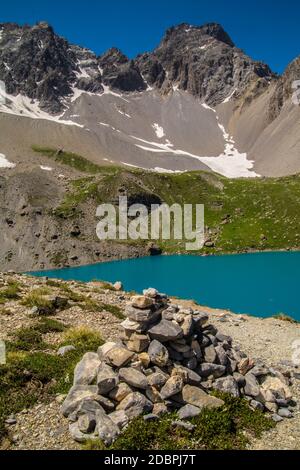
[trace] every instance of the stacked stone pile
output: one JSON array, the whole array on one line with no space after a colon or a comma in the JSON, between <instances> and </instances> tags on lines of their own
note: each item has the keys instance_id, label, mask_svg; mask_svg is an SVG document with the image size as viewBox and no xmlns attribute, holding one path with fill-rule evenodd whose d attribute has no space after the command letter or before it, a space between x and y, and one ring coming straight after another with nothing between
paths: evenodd
<instances>
[{"instance_id":1,"label":"stacked stone pile","mask_svg":"<svg viewBox=\"0 0 300 470\"><path fill-rule=\"evenodd\" d=\"M167 412L177 410L179 420L174 422L174 426L192 427L190 423L185 423L184 420L199 415L203 408L219 408L225 403L220 399L212 396L208 392L215 390L231 394L235 397L245 397L252 408L271 413L275 422L292 416L293 402L287 378L278 371L271 369L260 363L255 363L232 344L232 339L218 332L216 328L208 323L208 317L205 313L171 304L166 296L158 293L155 289L147 289L142 296L134 296L126 308L126 319L122 324L124 334L118 343L107 343L100 347L97 353L87 353L76 367L74 377L74 384L62 406L62 413L70 420L70 432L75 440L81 442L88 440L100 439L110 445L133 418L144 414L144 420L157 419Z\"/></svg>"}]
</instances>

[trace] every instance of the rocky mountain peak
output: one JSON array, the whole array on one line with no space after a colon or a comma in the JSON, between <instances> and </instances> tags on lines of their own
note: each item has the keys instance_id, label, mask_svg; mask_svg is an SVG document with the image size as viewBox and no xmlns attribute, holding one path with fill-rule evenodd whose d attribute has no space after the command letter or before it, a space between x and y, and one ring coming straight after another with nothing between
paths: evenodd
<instances>
[{"instance_id":1,"label":"rocky mountain peak","mask_svg":"<svg viewBox=\"0 0 300 470\"><path fill-rule=\"evenodd\" d=\"M194 26L184 23L168 29L159 47L152 52L140 55L134 60L130 60L116 47L110 49L99 57L87 49L72 45L62 37L58 36L47 22L41 22L32 27L26 25L21 27L13 23L0 24L0 79L6 83L7 93L13 96L20 94L37 101L41 108L53 114L61 112L65 108L66 100L73 95L76 89L96 93L103 92L103 85L125 92L144 91L149 85L165 94L177 89L186 91L211 105L219 104L229 96L242 94L252 80L260 80L262 85L257 88L262 91L274 75L265 64L254 62L236 47L221 25L212 22L203 26Z\"/></svg>"}]
</instances>

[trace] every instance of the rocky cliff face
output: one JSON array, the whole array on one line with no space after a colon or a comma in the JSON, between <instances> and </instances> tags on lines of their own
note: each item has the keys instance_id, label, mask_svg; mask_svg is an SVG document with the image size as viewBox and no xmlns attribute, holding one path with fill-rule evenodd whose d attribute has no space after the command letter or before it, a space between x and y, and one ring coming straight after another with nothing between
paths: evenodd
<instances>
[{"instance_id":1,"label":"rocky cliff face","mask_svg":"<svg viewBox=\"0 0 300 470\"><path fill-rule=\"evenodd\" d=\"M138 58L138 63L143 74L148 83L166 91L173 87L186 91L201 98L209 105L218 105L232 94L240 95L253 80L260 80L265 86L276 77L267 65L259 62L255 62L247 56L241 50L236 48L233 42L220 25L212 23L199 27L194 27L184 24L169 29L158 48L151 54L144 54Z\"/></svg>"},{"instance_id":2,"label":"rocky cliff face","mask_svg":"<svg viewBox=\"0 0 300 470\"><path fill-rule=\"evenodd\" d=\"M237 48L222 27L217 24L210 24L200 27L194 27L184 24L169 29L158 48L152 53L147 53L139 56L134 60L129 60L122 52L114 47L99 57L89 50L69 44L66 40L58 36L47 23L39 23L33 27L10 24L0 24L0 80L5 81L7 93L14 96L21 94L39 102L40 108L52 113L58 113L65 108L66 100L73 95L75 90L99 93L104 91L103 85L126 92L144 91L148 86L155 87L165 93L175 87L199 97L211 105L219 104L231 94L241 94L253 80L259 80L266 86L275 76L267 65L253 61Z\"/></svg>"},{"instance_id":3,"label":"rocky cliff face","mask_svg":"<svg viewBox=\"0 0 300 470\"><path fill-rule=\"evenodd\" d=\"M271 122L276 118L277 118L286 100L290 99L295 91L295 88L293 87L293 83L300 80L300 57L298 57L288 66L282 77L278 81L273 95L270 101L269 114Z\"/></svg>"}]
</instances>

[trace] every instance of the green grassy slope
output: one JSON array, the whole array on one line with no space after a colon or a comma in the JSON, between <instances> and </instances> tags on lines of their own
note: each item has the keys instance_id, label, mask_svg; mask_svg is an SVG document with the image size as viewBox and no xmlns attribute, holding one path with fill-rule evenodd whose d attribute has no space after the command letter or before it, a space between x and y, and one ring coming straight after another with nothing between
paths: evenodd
<instances>
[{"instance_id":1,"label":"green grassy slope","mask_svg":"<svg viewBox=\"0 0 300 470\"><path fill-rule=\"evenodd\" d=\"M281 178L243 179L227 179L221 176L204 172L192 172L180 174L159 174L140 170L92 165L81 156L60 152L59 157L54 149L34 149L47 157L54 158L65 165L69 165L81 172L81 177L73 181L64 201L54 211L55 216L64 218L75 217L85 210L87 205L96 207L99 203L116 201L118 196L127 194L132 202L142 202L157 198L168 204L205 204L205 213L206 237L212 246L203 248L202 253L224 253L254 250L270 250L300 248L300 175ZM159 243L166 253L185 252L185 242L171 240Z\"/></svg>"}]
</instances>

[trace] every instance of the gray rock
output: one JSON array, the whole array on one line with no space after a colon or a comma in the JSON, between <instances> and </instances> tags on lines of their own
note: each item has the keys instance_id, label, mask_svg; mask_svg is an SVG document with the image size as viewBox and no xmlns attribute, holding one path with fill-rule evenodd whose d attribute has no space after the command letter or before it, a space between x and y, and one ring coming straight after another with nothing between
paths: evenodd
<instances>
[{"instance_id":1,"label":"gray rock","mask_svg":"<svg viewBox=\"0 0 300 470\"><path fill-rule=\"evenodd\" d=\"M168 411L168 409L165 403L155 403L153 407L152 413L157 416L161 416L165 415Z\"/></svg>"},{"instance_id":2,"label":"gray rock","mask_svg":"<svg viewBox=\"0 0 300 470\"><path fill-rule=\"evenodd\" d=\"M196 426L191 424L183 421L177 420L172 422L172 426L192 432L196 427Z\"/></svg>"},{"instance_id":3,"label":"gray rock","mask_svg":"<svg viewBox=\"0 0 300 470\"><path fill-rule=\"evenodd\" d=\"M194 323L192 315L187 315L184 319L183 324L182 322L181 326L183 333L184 336L187 337L191 336L193 333L194 327Z\"/></svg>"},{"instance_id":4,"label":"gray rock","mask_svg":"<svg viewBox=\"0 0 300 470\"><path fill-rule=\"evenodd\" d=\"M140 353L148 349L150 341L148 336L135 333L134 333L127 342L127 348L131 351L138 353Z\"/></svg>"},{"instance_id":5,"label":"gray rock","mask_svg":"<svg viewBox=\"0 0 300 470\"><path fill-rule=\"evenodd\" d=\"M215 349L213 345L209 345L211 346L206 347L204 351L204 359L206 363L211 363L211 364L215 363L217 358L217 354Z\"/></svg>"},{"instance_id":6,"label":"gray rock","mask_svg":"<svg viewBox=\"0 0 300 470\"><path fill-rule=\"evenodd\" d=\"M79 417L85 414L89 414L94 415L96 414L96 411L100 410L104 411L102 407L98 401L97 401L99 397L95 396L96 397L89 398L85 398L81 401L77 407L74 412L71 413L68 417L69 421L73 421L73 422L77 421Z\"/></svg>"},{"instance_id":7,"label":"gray rock","mask_svg":"<svg viewBox=\"0 0 300 470\"><path fill-rule=\"evenodd\" d=\"M236 371L233 375L233 376L237 383L239 387L240 388L244 388L246 384L246 380L244 376L237 372Z\"/></svg>"},{"instance_id":8,"label":"gray rock","mask_svg":"<svg viewBox=\"0 0 300 470\"><path fill-rule=\"evenodd\" d=\"M167 348L160 343L159 341L155 340L153 340L150 344L148 351L149 356L152 363L160 367L164 367L168 364L169 358L169 354Z\"/></svg>"},{"instance_id":9,"label":"gray rock","mask_svg":"<svg viewBox=\"0 0 300 470\"><path fill-rule=\"evenodd\" d=\"M98 390L97 386L90 386L76 385L71 388L62 406L62 413L66 418L77 409L80 404L83 400L88 398L96 400L98 395Z\"/></svg>"},{"instance_id":10,"label":"gray rock","mask_svg":"<svg viewBox=\"0 0 300 470\"><path fill-rule=\"evenodd\" d=\"M159 293L156 289L152 288L148 288L143 291L143 295L147 297L155 299L159 294Z\"/></svg>"},{"instance_id":11,"label":"gray rock","mask_svg":"<svg viewBox=\"0 0 300 470\"><path fill-rule=\"evenodd\" d=\"M59 348L58 352L57 350L57 355L60 356L64 356L70 352L74 351L75 350L77 349L74 346L70 345L69 346L66 346Z\"/></svg>"},{"instance_id":12,"label":"gray rock","mask_svg":"<svg viewBox=\"0 0 300 470\"><path fill-rule=\"evenodd\" d=\"M152 402L148 400L145 396L138 392L133 392L126 397L117 407L117 411L121 410L125 411L126 415L131 419L139 416L145 413L151 412L153 408Z\"/></svg>"},{"instance_id":13,"label":"gray rock","mask_svg":"<svg viewBox=\"0 0 300 470\"><path fill-rule=\"evenodd\" d=\"M182 396L185 403L192 405L201 409L206 408L218 408L224 405L224 401L217 398L209 395L199 388L194 386L186 385L183 389Z\"/></svg>"},{"instance_id":14,"label":"gray rock","mask_svg":"<svg viewBox=\"0 0 300 470\"><path fill-rule=\"evenodd\" d=\"M217 379L214 383L214 389L218 390L222 392L227 393L237 398L240 396L239 388L237 383L235 379L231 376L227 376L227 377Z\"/></svg>"},{"instance_id":15,"label":"gray rock","mask_svg":"<svg viewBox=\"0 0 300 470\"><path fill-rule=\"evenodd\" d=\"M150 375L149 374L148 381L149 385L159 390L164 386L168 379L168 378L165 374L158 372L155 373Z\"/></svg>"},{"instance_id":16,"label":"gray rock","mask_svg":"<svg viewBox=\"0 0 300 470\"><path fill-rule=\"evenodd\" d=\"M109 398L116 401L117 402L121 402L125 397L131 393L132 393L132 389L130 388L128 384L124 383L119 383L109 394Z\"/></svg>"},{"instance_id":17,"label":"gray rock","mask_svg":"<svg viewBox=\"0 0 300 470\"><path fill-rule=\"evenodd\" d=\"M120 429L111 418L101 411L97 411L96 414L96 431L98 435L100 440L104 442L104 444L109 445L107 446L111 445L118 436L120 433Z\"/></svg>"},{"instance_id":18,"label":"gray rock","mask_svg":"<svg viewBox=\"0 0 300 470\"><path fill-rule=\"evenodd\" d=\"M172 377L171 377L162 388L160 392L162 399L167 399L181 392L183 388L184 384L183 378L177 375L176 375Z\"/></svg>"},{"instance_id":19,"label":"gray rock","mask_svg":"<svg viewBox=\"0 0 300 470\"><path fill-rule=\"evenodd\" d=\"M120 430L121 430L126 427L129 422L129 419L124 410L120 410L116 411L112 412L114 413L109 414L109 418L117 425Z\"/></svg>"},{"instance_id":20,"label":"gray rock","mask_svg":"<svg viewBox=\"0 0 300 470\"><path fill-rule=\"evenodd\" d=\"M94 432L95 431L96 423L96 415L94 414L89 413L79 416L78 423L78 430L84 434L90 434Z\"/></svg>"},{"instance_id":21,"label":"gray rock","mask_svg":"<svg viewBox=\"0 0 300 470\"><path fill-rule=\"evenodd\" d=\"M156 388L152 387L148 387L146 391L146 395L147 397L153 404L162 402L163 401L161 396L159 392Z\"/></svg>"},{"instance_id":22,"label":"gray rock","mask_svg":"<svg viewBox=\"0 0 300 470\"><path fill-rule=\"evenodd\" d=\"M262 365L255 365L254 368L251 369L251 374L255 376L256 377L260 377L268 375L269 371L269 370L266 366Z\"/></svg>"},{"instance_id":23,"label":"gray rock","mask_svg":"<svg viewBox=\"0 0 300 470\"><path fill-rule=\"evenodd\" d=\"M195 311L193 317L194 322L195 326L198 331L202 331L202 327L206 325L209 319L209 317L206 312Z\"/></svg>"},{"instance_id":24,"label":"gray rock","mask_svg":"<svg viewBox=\"0 0 300 470\"><path fill-rule=\"evenodd\" d=\"M280 408L278 411L278 415L283 418L287 418L289 419L293 417L293 415L291 411L290 411L286 408Z\"/></svg>"},{"instance_id":25,"label":"gray rock","mask_svg":"<svg viewBox=\"0 0 300 470\"><path fill-rule=\"evenodd\" d=\"M125 314L128 319L134 322L140 322L138 323L148 322L153 316L153 311L150 309L146 309L142 310L134 307L130 305L127 305L125 309Z\"/></svg>"},{"instance_id":26,"label":"gray rock","mask_svg":"<svg viewBox=\"0 0 300 470\"><path fill-rule=\"evenodd\" d=\"M223 346L222 345L218 345L217 347L216 345L215 351L217 356L217 360L219 363L227 368L227 367L229 363L229 359Z\"/></svg>"},{"instance_id":27,"label":"gray rock","mask_svg":"<svg viewBox=\"0 0 300 470\"><path fill-rule=\"evenodd\" d=\"M263 412L264 410L264 405L261 403L255 400L251 400L250 403L251 408L255 409L253 410L258 410Z\"/></svg>"},{"instance_id":28,"label":"gray rock","mask_svg":"<svg viewBox=\"0 0 300 470\"><path fill-rule=\"evenodd\" d=\"M282 422L284 418L281 417L277 414L273 414L272 416L272 420L276 423Z\"/></svg>"},{"instance_id":29,"label":"gray rock","mask_svg":"<svg viewBox=\"0 0 300 470\"><path fill-rule=\"evenodd\" d=\"M189 369L191 370L195 370L197 368L198 362L196 358L194 357L193 357L189 359L185 359L183 362L184 366L185 366Z\"/></svg>"},{"instance_id":30,"label":"gray rock","mask_svg":"<svg viewBox=\"0 0 300 470\"><path fill-rule=\"evenodd\" d=\"M201 413L201 409L192 405L188 404L187 404L179 410L178 415L181 421L182 420L189 419L197 416Z\"/></svg>"},{"instance_id":31,"label":"gray rock","mask_svg":"<svg viewBox=\"0 0 300 470\"><path fill-rule=\"evenodd\" d=\"M107 398L103 396L99 395L97 398L97 402L101 405L106 412L112 412L115 408L115 406L113 402Z\"/></svg>"},{"instance_id":32,"label":"gray rock","mask_svg":"<svg viewBox=\"0 0 300 470\"><path fill-rule=\"evenodd\" d=\"M247 373L245 376L246 384L244 388L244 391L246 395L250 396L255 398L260 396L261 394L260 387L258 382L255 376L251 373Z\"/></svg>"},{"instance_id":33,"label":"gray rock","mask_svg":"<svg viewBox=\"0 0 300 470\"><path fill-rule=\"evenodd\" d=\"M101 364L99 368L97 377L98 393L101 395L106 395L110 392L117 386L118 382L118 377L111 367L105 364Z\"/></svg>"},{"instance_id":34,"label":"gray rock","mask_svg":"<svg viewBox=\"0 0 300 470\"><path fill-rule=\"evenodd\" d=\"M97 353L101 361L104 361L108 352L115 348L119 346L120 345L114 342L108 342L103 345L99 347Z\"/></svg>"},{"instance_id":35,"label":"gray rock","mask_svg":"<svg viewBox=\"0 0 300 470\"><path fill-rule=\"evenodd\" d=\"M89 440L97 440L96 436L91 434L85 434L80 431L78 424L78 422L74 422L76 423L70 423L69 426L69 431L71 436L73 440L79 443L84 443L88 441Z\"/></svg>"},{"instance_id":36,"label":"gray rock","mask_svg":"<svg viewBox=\"0 0 300 470\"><path fill-rule=\"evenodd\" d=\"M226 370L225 366L214 364L206 363L202 363L204 364L200 364L196 371L200 376L206 378L210 376L212 376L215 378L219 378L223 376L226 372Z\"/></svg>"},{"instance_id":37,"label":"gray rock","mask_svg":"<svg viewBox=\"0 0 300 470\"><path fill-rule=\"evenodd\" d=\"M143 295L136 295L131 298L131 304L133 308L140 309L148 309L154 305L154 302L152 298L147 297Z\"/></svg>"},{"instance_id":38,"label":"gray rock","mask_svg":"<svg viewBox=\"0 0 300 470\"><path fill-rule=\"evenodd\" d=\"M138 389L143 389L143 390L147 389L148 385L148 381L146 376L141 372L131 367L132 368L124 368L120 369L119 374L120 381L124 381L125 382L129 385L134 387Z\"/></svg>"},{"instance_id":39,"label":"gray rock","mask_svg":"<svg viewBox=\"0 0 300 470\"><path fill-rule=\"evenodd\" d=\"M90 385L96 380L98 367L100 366L101 362L98 356L98 354L94 353L86 353L81 360L77 365L74 372L74 385Z\"/></svg>"},{"instance_id":40,"label":"gray rock","mask_svg":"<svg viewBox=\"0 0 300 470\"><path fill-rule=\"evenodd\" d=\"M124 347L115 347L110 350L106 355L105 360L111 365L118 368L122 367L128 364L133 358L135 354Z\"/></svg>"},{"instance_id":41,"label":"gray rock","mask_svg":"<svg viewBox=\"0 0 300 470\"><path fill-rule=\"evenodd\" d=\"M220 333L221 332L217 332L216 336L217 340L221 343L226 342L231 345L233 340L232 339L231 337Z\"/></svg>"},{"instance_id":42,"label":"gray rock","mask_svg":"<svg viewBox=\"0 0 300 470\"><path fill-rule=\"evenodd\" d=\"M198 386L201 382L202 379L201 378L195 371L181 366L181 367L187 374L187 382L189 385Z\"/></svg>"},{"instance_id":43,"label":"gray rock","mask_svg":"<svg viewBox=\"0 0 300 470\"><path fill-rule=\"evenodd\" d=\"M159 417L157 415L153 414L147 414L149 415L145 415L143 418L145 422L154 421L160 420L159 419Z\"/></svg>"},{"instance_id":44,"label":"gray rock","mask_svg":"<svg viewBox=\"0 0 300 470\"><path fill-rule=\"evenodd\" d=\"M183 332L179 325L175 323L166 320L162 320L160 323L150 328L148 332L151 338L157 340L161 342L174 341L182 337L183 336Z\"/></svg>"}]
</instances>

